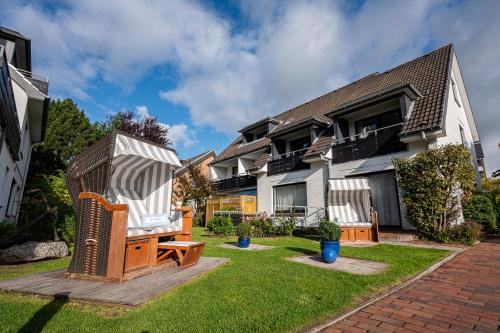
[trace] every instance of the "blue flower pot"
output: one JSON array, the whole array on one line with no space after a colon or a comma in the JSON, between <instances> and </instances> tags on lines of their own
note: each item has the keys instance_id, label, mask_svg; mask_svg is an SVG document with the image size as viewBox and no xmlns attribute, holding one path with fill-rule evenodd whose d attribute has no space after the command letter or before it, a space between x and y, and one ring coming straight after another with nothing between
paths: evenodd
<instances>
[{"instance_id":1,"label":"blue flower pot","mask_svg":"<svg viewBox=\"0 0 500 333\"><path fill-rule=\"evenodd\" d=\"M320 245L322 253L322 259L327 263L331 263L335 262L338 256L340 249L340 242L338 241L322 241L324 240L320 241Z\"/></svg>"},{"instance_id":2,"label":"blue flower pot","mask_svg":"<svg viewBox=\"0 0 500 333\"><path fill-rule=\"evenodd\" d=\"M238 240L238 247L243 248L248 248L250 244L250 237L239 237Z\"/></svg>"}]
</instances>

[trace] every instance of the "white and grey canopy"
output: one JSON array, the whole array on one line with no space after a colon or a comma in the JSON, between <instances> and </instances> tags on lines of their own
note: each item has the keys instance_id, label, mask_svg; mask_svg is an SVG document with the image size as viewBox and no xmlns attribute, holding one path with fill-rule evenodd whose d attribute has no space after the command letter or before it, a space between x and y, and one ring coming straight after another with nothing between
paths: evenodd
<instances>
[{"instance_id":1,"label":"white and grey canopy","mask_svg":"<svg viewBox=\"0 0 500 333\"><path fill-rule=\"evenodd\" d=\"M144 233L145 220L152 220L160 221L162 215L170 217L172 189L173 171L181 166L180 162L174 152L121 134L117 134L113 153L112 166L108 195L111 202L128 204L129 208L128 224L129 234L136 235ZM152 225L154 233L177 231L179 226L161 221L161 228Z\"/></svg>"},{"instance_id":2,"label":"white and grey canopy","mask_svg":"<svg viewBox=\"0 0 500 333\"><path fill-rule=\"evenodd\" d=\"M347 178L345 179L332 179L328 180L328 185L329 189L328 196L328 215L330 220L337 220L342 226L358 226L371 225L370 208L370 187L367 178Z\"/></svg>"}]
</instances>

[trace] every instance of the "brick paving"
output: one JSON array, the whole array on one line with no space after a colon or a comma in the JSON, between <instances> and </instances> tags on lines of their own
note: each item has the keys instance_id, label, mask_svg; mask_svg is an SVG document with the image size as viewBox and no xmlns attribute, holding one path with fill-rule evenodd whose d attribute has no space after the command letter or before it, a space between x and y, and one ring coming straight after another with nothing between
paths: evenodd
<instances>
[{"instance_id":1,"label":"brick paving","mask_svg":"<svg viewBox=\"0 0 500 333\"><path fill-rule=\"evenodd\" d=\"M492 332L500 333L500 238L481 243L463 252L431 273L402 289L358 311L339 322L323 330L324 333L343 332Z\"/></svg>"}]
</instances>

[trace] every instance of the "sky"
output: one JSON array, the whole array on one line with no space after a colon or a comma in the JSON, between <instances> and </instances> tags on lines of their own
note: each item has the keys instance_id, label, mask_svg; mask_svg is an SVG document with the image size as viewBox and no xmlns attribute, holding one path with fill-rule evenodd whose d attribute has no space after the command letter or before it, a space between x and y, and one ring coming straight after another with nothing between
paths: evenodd
<instances>
[{"instance_id":1,"label":"sky","mask_svg":"<svg viewBox=\"0 0 500 333\"><path fill-rule=\"evenodd\" d=\"M488 173L500 168L499 132L500 116L500 21L497 16L500 11L500 1L493 0L459 1L443 0L371 1L280 1L268 0L226 1L126 0L46 1L0 0L0 25L17 30L32 40L33 71L49 77L51 98L73 98L93 121L103 120L111 114L124 110L135 110L139 116L153 115L170 128L170 134L181 159L211 149L221 152L236 136L237 131L252 121L280 113L373 72L382 72L448 43L454 44L485 152Z\"/></svg>"}]
</instances>

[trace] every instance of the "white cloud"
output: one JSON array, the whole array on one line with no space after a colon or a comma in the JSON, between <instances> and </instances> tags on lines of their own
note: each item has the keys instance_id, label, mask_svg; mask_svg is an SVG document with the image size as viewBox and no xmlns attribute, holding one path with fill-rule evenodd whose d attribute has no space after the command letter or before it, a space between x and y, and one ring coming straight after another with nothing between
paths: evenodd
<instances>
[{"instance_id":1,"label":"white cloud","mask_svg":"<svg viewBox=\"0 0 500 333\"><path fill-rule=\"evenodd\" d=\"M159 122L161 123L159 124L169 129L168 130L168 138L172 140L174 146L178 149L188 149L198 142L197 138L196 140L195 130L184 123L183 122L171 125ZM148 107L144 105L140 105L135 107L136 114L138 120L142 120L146 117L151 116Z\"/></svg>"},{"instance_id":2,"label":"white cloud","mask_svg":"<svg viewBox=\"0 0 500 333\"><path fill-rule=\"evenodd\" d=\"M181 148L184 149L188 149L196 144L198 141L196 138L192 128L189 128L186 124L182 123L171 125L165 125L169 128L168 137L174 141L174 145L177 149Z\"/></svg>"},{"instance_id":3,"label":"white cloud","mask_svg":"<svg viewBox=\"0 0 500 333\"><path fill-rule=\"evenodd\" d=\"M141 120L149 116L150 116L147 106L143 105L139 106L136 106L135 109L139 119L141 119Z\"/></svg>"},{"instance_id":4,"label":"white cloud","mask_svg":"<svg viewBox=\"0 0 500 333\"><path fill-rule=\"evenodd\" d=\"M361 7L353 10L352 3L317 0L284 2L268 0L241 2L241 12L248 17L248 29L234 29L230 20L222 18L199 3L188 1L93 0L63 3L62 9L47 11L36 5L0 0L0 8L4 9L2 24L18 30L32 38L35 67L51 77L51 90L81 98L90 98L94 89L93 81L100 78L130 90L149 70L167 63L176 69L177 87L159 92L162 98L188 108L192 122L196 125L208 125L220 132L232 135L247 123L265 116L276 114L371 72L384 70L419 55L430 45L455 44L462 70L487 154L487 167L490 171L500 167L495 124L498 120L500 73L496 64L500 50L495 43L500 26L496 14L500 9L500 1L473 2L440 0L396 1L366 1ZM188 127L184 123L171 126L179 145L193 145L196 140L183 132Z\"/></svg>"}]
</instances>

